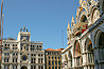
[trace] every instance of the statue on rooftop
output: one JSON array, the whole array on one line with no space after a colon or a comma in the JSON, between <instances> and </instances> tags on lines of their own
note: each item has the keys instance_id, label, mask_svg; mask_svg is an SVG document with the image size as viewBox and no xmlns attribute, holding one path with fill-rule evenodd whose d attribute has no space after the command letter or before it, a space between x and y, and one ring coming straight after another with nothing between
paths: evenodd
<instances>
[{"instance_id":1,"label":"statue on rooftop","mask_svg":"<svg viewBox=\"0 0 104 69\"><path fill-rule=\"evenodd\" d=\"M20 29L20 32L28 32L28 30L24 25L24 27Z\"/></svg>"}]
</instances>

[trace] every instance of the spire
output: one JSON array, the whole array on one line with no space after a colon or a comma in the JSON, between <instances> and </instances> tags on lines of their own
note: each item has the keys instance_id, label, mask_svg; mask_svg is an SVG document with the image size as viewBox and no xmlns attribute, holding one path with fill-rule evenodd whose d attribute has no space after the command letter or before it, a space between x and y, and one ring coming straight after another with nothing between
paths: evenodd
<instances>
[{"instance_id":1,"label":"spire","mask_svg":"<svg viewBox=\"0 0 104 69\"><path fill-rule=\"evenodd\" d=\"M72 18L72 22L70 23L75 24L75 21L73 15Z\"/></svg>"},{"instance_id":2,"label":"spire","mask_svg":"<svg viewBox=\"0 0 104 69\"><path fill-rule=\"evenodd\" d=\"M70 25L68 20L68 22L67 33L67 37L68 43L69 45L71 38L71 30Z\"/></svg>"},{"instance_id":3,"label":"spire","mask_svg":"<svg viewBox=\"0 0 104 69\"><path fill-rule=\"evenodd\" d=\"M71 27L71 28L75 25L75 21L73 16L72 15Z\"/></svg>"},{"instance_id":4,"label":"spire","mask_svg":"<svg viewBox=\"0 0 104 69\"><path fill-rule=\"evenodd\" d=\"M70 25L68 20L67 32L68 34L72 32L71 31Z\"/></svg>"},{"instance_id":5,"label":"spire","mask_svg":"<svg viewBox=\"0 0 104 69\"><path fill-rule=\"evenodd\" d=\"M70 30L70 25L68 20L68 25L67 29Z\"/></svg>"}]
</instances>

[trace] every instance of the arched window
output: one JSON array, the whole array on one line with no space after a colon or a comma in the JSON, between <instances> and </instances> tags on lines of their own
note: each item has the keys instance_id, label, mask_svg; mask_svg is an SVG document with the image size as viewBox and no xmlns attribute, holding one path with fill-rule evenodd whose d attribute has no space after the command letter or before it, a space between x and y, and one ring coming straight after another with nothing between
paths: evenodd
<instances>
[{"instance_id":1,"label":"arched window","mask_svg":"<svg viewBox=\"0 0 104 69\"><path fill-rule=\"evenodd\" d=\"M100 35L99 40L99 45L102 46L104 45L104 33L103 31Z\"/></svg>"},{"instance_id":2,"label":"arched window","mask_svg":"<svg viewBox=\"0 0 104 69\"><path fill-rule=\"evenodd\" d=\"M75 42L74 53L75 58L76 57L81 55L81 51L79 42L77 41Z\"/></svg>"},{"instance_id":3,"label":"arched window","mask_svg":"<svg viewBox=\"0 0 104 69\"><path fill-rule=\"evenodd\" d=\"M72 55L70 51L69 50L68 58L69 56L69 61L70 65L68 66L72 67Z\"/></svg>"},{"instance_id":4,"label":"arched window","mask_svg":"<svg viewBox=\"0 0 104 69\"><path fill-rule=\"evenodd\" d=\"M68 56L70 60L71 58L72 60L72 55L70 51L69 52Z\"/></svg>"},{"instance_id":5,"label":"arched window","mask_svg":"<svg viewBox=\"0 0 104 69\"><path fill-rule=\"evenodd\" d=\"M87 18L84 14L81 18L81 22L88 22L87 19Z\"/></svg>"},{"instance_id":6,"label":"arched window","mask_svg":"<svg viewBox=\"0 0 104 69\"><path fill-rule=\"evenodd\" d=\"M94 53L93 52L92 41L88 38L87 37L85 44L86 50L85 48L86 55L85 53L86 57L86 60L87 64L91 64L92 62L93 65L90 65L90 67L94 68Z\"/></svg>"},{"instance_id":7,"label":"arched window","mask_svg":"<svg viewBox=\"0 0 104 69\"><path fill-rule=\"evenodd\" d=\"M104 13L104 0L102 6L102 10Z\"/></svg>"},{"instance_id":8,"label":"arched window","mask_svg":"<svg viewBox=\"0 0 104 69\"><path fill-rule=\"evenodd\" d=\"M80 67L82 63L81 62L81 50L79 42L77 40L75 41L74 50L74 55L75 59L74 62L76 67L79 68Z\"/></svg>"},{"instance_id":9,"label":"arched window","mask_svg":"<svg viewBox=\"0 0 104 69\"><path fill-rule=\"evenodd\" d=\"M99 53L100 58L98 59L103 60L104 60L104 32L101 32L100 36L99 37L99 42L98 40L99 44L99 51L100 55Z\"/></svg>"}]
</instances>

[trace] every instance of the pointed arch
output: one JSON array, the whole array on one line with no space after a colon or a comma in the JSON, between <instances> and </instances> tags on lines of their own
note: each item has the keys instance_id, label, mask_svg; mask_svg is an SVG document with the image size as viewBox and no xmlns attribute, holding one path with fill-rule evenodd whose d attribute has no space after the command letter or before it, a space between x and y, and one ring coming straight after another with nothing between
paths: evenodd
<instances>
[{"instance_id":1,"label":"pointed arch","mask_svg":"<svg viewBox=\"0 0 104 69\"><path fill-rule=\"evenodd\" d=\"M95 68L94 63L94 51L92 46L92 42L88 37L85 42L85 47L84 48L86 59L86 63L88 64L87 67L89 67L89 66L94 69ZM91 64L93 65L90 65Z\"/></svg>"},{"instance_id":2,"label":"pointed arch","mask_svg":"<svg viewBox=\"0 0 104 69\"><path fill-rule=\"evenodd\" d=\"M95 37L94 41L96 49L97 47L98 51L99 55L98 53L99 57L100 55L99 60L104 60L104 32L103 31L99 29L100 30L97 30L95 34L96 34Z\"/></svg>"},{"instance_id":3,"label":"pointed arch","mask_svg":"<svg viewBox=\"0 0 104 69\"><path fill-rule=\"evenodd\" d=\"M101 1L103 1L102 4L102 11L104 14L104 0Z\"/></svg>"},{"instance_id":4,"label":"pointed arch","mask_svg":"<svg viewBox=\"0 0 104 69\"><path fill-rule=\"evenodd\" d=\"M100 36L103 31L99 29L98 29L95 34L94 39L94 43L95 47L99 47L99 43L100 39L99 41L100 37Z\"/></svg>"},{"instance_id":5,"label":"pointed arch","mask_svg":"<svg viewBox=\"0 0 104 69\"><path fill-rule=\"evenodd\" d=\"M88 19L86 11L85 11L81 12L81 13L79 17L79 21L77 22L81 22L88 23Z\"/></svg>"},{"instance_id":6,"label":"pointed arch","mask_svg":"<svg viewBox=\"0 0 104 69\"><path fill-rule=\"evenodd\" d=\"M88 37L85 42L85 45L84 50L87 51L92 48L92 42Z\"/></svg>"},{"instance_id":7,"label":"pointed arch","mask_svg":"<svg viewBox=\"0 0 104 69\"><path fill-rule=\"evenodd\" d=\"M72 66L72 54L70 50L69 50L68 54L69 62L69 68L73 67Z\"/></svg>"},{"instance_id":8,"label":"pointed arch","mask_svg":"<svg viewBox=\"0 0 104 69\"><path fill-rule=\"evenodd\" d=\"M74 44L74 57L80 56L81 54L80 44L77 39Z\"/></svg>"},{"instance_id":9,"label":"pointed arch","mask_svg":"<svg viewBox=\"0 0 104 69\"><path fill-rule=\"evenodd\" d=\"M84 15L82 16L80 21L83 22L88 22L87 19L88 18Z\"/></svg>"},{"instance_id":10,"label":"pointed arch","mask_svg":"<svg viewBox=\"0 0 104 69\"><path fill-rule=\"evenodd\" d=\"M94 21L97 21L100 17L100 11L97 7L93 7L95 8L92 8L91 13L91 22L92 24L96 22Z\"/></svg>"}]
</instances>

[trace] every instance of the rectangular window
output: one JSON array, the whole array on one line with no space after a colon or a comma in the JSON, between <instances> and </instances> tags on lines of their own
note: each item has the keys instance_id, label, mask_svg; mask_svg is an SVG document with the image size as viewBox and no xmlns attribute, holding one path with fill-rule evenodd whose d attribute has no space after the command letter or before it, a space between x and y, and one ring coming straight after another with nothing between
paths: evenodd
<instances>
[{"instance_id":1,"label":"rectangular window","mask_svg":"<svg viewBox=\"0 0 104 69\"><path fill-rule=\"evenodd\" d=\"M40 56L40 54L37 55Z\"/></svg>"},{"instance_id":2,"label":"rectangular window","mask_svg":"<svg viewBox=\"0 0 104 69\"><path fill-rule=\"evenodd\" d=\"M4 58L4 62L9 62L9 58Z\"/></svg>"},{"instance_id":3,"label":"rectangular window","mask_svg":"<svg viewBox=\"0 0 104 69\"><path fill-rule=\"evenodd\" d=\"M51 68L54 69L54 67Z\"/></svg>"},{"instance_id":4,"label":"rectangular window","mask_svg":"<svg viewBox=\"0 0 104 69\"><path fill-rule=\"evenodd\" d=\"M9 69L9 65L4 65L4 69Z\"/></svg>"},{"instance_id":5,"label":"rectangular window","mask_svg":"<svg viewBox=\"0 0 104 69\"><path fill-rule=\"evenodd\" d=\"M33 58L31 58L31 63L33 63Z\"/></svg>"},{"instance_id":6,"label":"rectangular window","mask_svg":"<svg viewBox=\"0 0 104 69\"><path fill-rule=\"evenodd\" d=\"M43 66L41 66L41 69L43 69Z\"/></svg>"},{"instance_id":7,"label":"rectangular window","mask_svg":"<svg viewBox=\"0 0 104 69\"><path fill-rule=\"evenodd\" d=\"M41 69L41 66L38 66L38 69Z\"/></svg>"},{"instance_id":8,"label":"rectangular window","mask_svg":"<svg viewBox=\"0 0 104 69\"><path fill-rule=\"evenodd\" d=\"M36 58L34 58L34 63L36 63Z\"/></svg>"},{"instance_id":9,"label":"rectangular window","mask_svg":"<svg viewBox=\"0 0 104 69\"><path fill-rule=\"evenodd\" d=\"M31 64L31 69L33 69L33 66Z\"/></svg>"},{"instance_id":10,"label":"rectangular window","mask_svg":"<svg viewBox=\"0 0 104 69\"><path fill-rule=\"evenodd\" d=\"M52 65L54 65L54 61L52 61Z\"/></svg>"},{"instance_id":11,"label":"rectangular window","mask_svg":"<svg viewBox=\"0 0 104 69\"><path fill-rule=\"evenodd\" d=\"M34 69L36 69L36 66L34 64Z\"/></svg>"},{"instance_id":12,"label":"rectangular window","mask_svg":"<svg viewBox=\"0 0 104 69\"><path fill-rule=\"evenodd\" d=\"M41 63L43 63L43 58L41 58Z\"/></svg>"},{"instance_id":13,"label":"rectangular window","mask_svg":"<svg viewBox=\"0 0 104 69\"><path fill-rule=\"evenodd\" d=\"M48 68L51 69L51 67Z\"/></svg>"},{"instance_id":14,"label":"rectangular window","mask_svg":"<svg viewBox=\"0 0 104 69\"><path fill-rule=\"evenodd\" d=\"M49 60L49 65L51 65L51 62Z\"/></svg>"},{"instance_id":15,"label":"rectangular window","mask_svg":"<svg viewBox=\"0 0 104 69\"><path fill-rule=\"evenodd\" d=\"M40 63L40 57L38 60L38 63Z\"/></svg>"},{"instance_id":16,"label":"rectangular window","mask_svg":"<svg viewBox=\"0 0 104 69\"><path fill-rule=\"evenodd\" d=\"M36 56L36 54L33 55Z\"/></svg>"},{"instance_id":17,"label":"rectangular window","mask_svg":"<svg viewBox=\"0 0 104 69\"><path fill-rule=\"evenodd\" d=\"M33 54L30 55L33 56Z\"/></svg>"}]
</instances>

